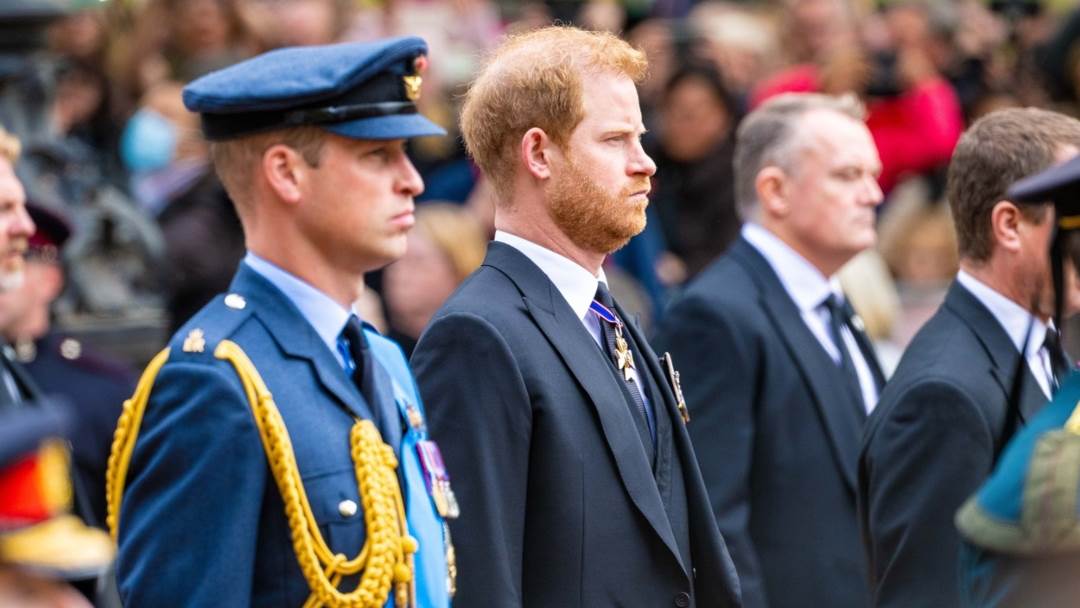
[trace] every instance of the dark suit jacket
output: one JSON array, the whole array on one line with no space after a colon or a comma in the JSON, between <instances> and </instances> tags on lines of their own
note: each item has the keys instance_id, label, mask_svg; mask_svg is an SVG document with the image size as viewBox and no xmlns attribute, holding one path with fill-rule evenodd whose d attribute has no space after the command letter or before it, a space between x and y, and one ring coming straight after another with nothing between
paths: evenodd
<instances>
[{"instance_id":1,"label":"dark suit jacket","mask_svg":"<svg viewBox=\"0 0 1080 608\"><path fill-rule=\"evenodd\" d=\"M61 353L66 337L57 333L50 333L36 342L36 352L33 358L24 362L25 370L39 386L44 387L51 394L64 396L71 403L76 422L71 435L73 475L77 478L76 486L86 503L80 503L80 509L87 509L86 520L97 527L105 528L105 471L114 433L124 400L131 396L135 387L136 378L132 370L82 344L79 353Z\"/></svg>"},{"instance_id":2,"label":"dark suit jacket","mask_svg":"<svg viewBox=\"0 0 1080 608\"><path fill-rule=\"evenodd\" d=\"M431 432L442 448L461 507L461 517L451 523L459 565L457 608L481 607L738 606L738 585L728 552L713 520L689 440L669 388L665 384L652 406L671 419L672 450L684 474L666 489L684 486L684 495L673 497L659 490L617 379L601 350L553 284L526 256L506 244L492 243L482 267L469 277L441 309L419 341L412 362L428 410ZM633 337L645 352L640 364L662 379L657 360L638 331L631 327ZM665 510L672 501L685 504L686 520L671 522ZM679 536L691 546L679 546Z\"/></svg>"},{"instance_id":3,"label":"dark suit jacket","mask_svg":"<svg viewBox=\"0 0 1080 608\"><path fill-rule=\"evenodd\" d=\"M1006 403L1020 354L993 314L960 284L953 283L942 306L912 340L868 423L859 463L859 518L869 564L874 606L902 608L947 607L959 605L958 584L959 537L953 523L954 514L966 498L975 492L991 471L1005 419ZM1030 416L1047 401L1025 364L1021 412Z\"/></svg>"},{"instance_id":4,"label":"dark suit jacket","mask_svg":"<svg viewBox=\"0 0 1080 608\"><path fill-rule=\"evenodd\" d=\"M864 409L846 387L843 375L802 319L799 310L765 258L741 236L726 254L704 271L668 309L655 341L658 351L669 350L679 371L692 418L688 426L720 528L731 547L741 581L745 606L793 606L864 607L868 600L855 516L854 485L856 460Z\"/></svg>"}]
</instances>

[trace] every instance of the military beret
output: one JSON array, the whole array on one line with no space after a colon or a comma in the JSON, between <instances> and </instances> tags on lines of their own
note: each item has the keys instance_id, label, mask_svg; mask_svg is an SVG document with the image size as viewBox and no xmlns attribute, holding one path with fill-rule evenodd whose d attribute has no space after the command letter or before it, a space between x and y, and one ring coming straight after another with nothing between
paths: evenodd
<instances>
[{"instance_id":1,"label":"military beret","mask_svg":"<svg viewBox=\"0 0 1080 608\"><path fill-rule=\"evenodd\" d=\"M61 211L31 202L26 205L28 212L36 226L36 230L29 240L29 247L31 251L38 253L44 253L48 256L58 256L59 252L71 235L72 231L71 223Z\"/></svg>"},{"instance_id":2,"label":"military beret","mask_svg":"<svg viewBox=\"0 0 1080 608\"><path fill-rule=\"evenodd\" d=\"M1080 154L1070 160L1018 181L1011 186L1007 193L1009 200L1024 203L1036 203L1053 202L1057 211L1059 227L1068 230L1080 229Z\"/></svg>"},{"instance_id":3,"label":"military beret","mask_svg":"<svg viewBox=\"0 0 1080 608\"><path fill-rule=\"evenodd\" d=\"M211 141L225 140L244 135L304 125L317 126L344 137L375 140L397 139L446 134L443 129L418 113L415 103L421 93L417 62L427 51L426 43L418 37L400 37L368 43L353 43L285 48L271 51L201 77L185 87L182 98L188 109L201 115L204 134Z\"/></svg>"}]
</instances>

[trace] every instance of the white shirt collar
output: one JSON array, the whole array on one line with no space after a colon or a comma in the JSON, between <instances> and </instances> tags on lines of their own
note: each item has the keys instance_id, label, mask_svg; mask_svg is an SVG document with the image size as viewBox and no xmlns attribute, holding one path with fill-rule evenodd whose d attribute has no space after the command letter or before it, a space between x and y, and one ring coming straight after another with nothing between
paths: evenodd
<instances>
[{"instance_id":1,"label":"white shirt collar","mask_svg":"<svg viewBox=\"0 0 1080 608\"><path fill-rule=\"evenodd\" d=\"M828 295L833 294L843 297L838 279L825 277L818 269L773 233L755 223L746 222L741 229L741 236L759 251L773 269L787 292L802 312L813 311L820 307Z\"/></svg>"},{"instance_id":2,"label":"white shirt collar","mask_svg":"<svg viewBox=\"0 0 1080 608\"><path fill-rule=\"evenodd\" d=\"M263 277L284 293L289 300L296 306L330 350L341 361L341 356L337 349L337 340L353 312L342 307L330 297L303 280L249 251L243 260L250 268Z\"/></svg>"},{"instance_id":3,"label":"white shirt collar","mask_svg":"<svg viewBox=\"0 0 1080 608\"><path fill-rule=\"evenodd\" d=\"M1030 325L1030 330L1025 357L1030 357L1042 347L1048 326L1021 306L963 270L959 270L956 280L977 298L989 310L1006 332L1019 353L1025 342L1025 333Z\"/></svg>"},{"instance_id":4,"label":"white shirt collar","mask_svg":"<svg viewBox=\"0 0 1080 608\"><path fill-rule=\"evenodd\" d=\"M599 276L595 276L576 262L540 245L510 233L499 230L495 232L494 240L508 245L518 250L540 268L561 294L578 318L584 320L589 311L589 307L594 298L599 282L607 283L605 274L602 267L599 271Z\"/></svg>"}]
</instances>

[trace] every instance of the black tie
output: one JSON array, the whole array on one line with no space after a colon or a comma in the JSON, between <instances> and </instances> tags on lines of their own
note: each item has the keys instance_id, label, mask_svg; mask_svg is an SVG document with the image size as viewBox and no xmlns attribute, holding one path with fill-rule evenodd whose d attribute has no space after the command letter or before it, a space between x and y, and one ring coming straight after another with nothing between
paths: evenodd
<instances>
[{"instance_id":1,"label":"black tie","mask_svg":"<svg viewBox=\"0 0 1080 608\"><path fill-rule=\"evenodd\" d=\"M341 334L347 345L352 361L352 370L351 379L368 403L377 424L379 423L378 405L375 401L375 397L373 389L373 368L366 338L364 337L361 323L355 315L351 314Z\"/></svg>"},{"instance_id":2,"label":"black tie","mask_svg":"<svg viewBox=\"0 0 1080 608\"><path fill-rule=\"evenodd\" d=\"M1064 350L1061 345L1059 332L1052 328L1048 328L1046 334L1043 346L1048 352L1051 368L1051 394L1056 394L1062 380L1070 368L1068 358Z\"/></svg>"},{"instance_id":3,"label":"black tie","mask_svg":"<svg viewBox=\"0 0 1080 608\"><path fill-rule=\"evenodd\" d=\"M857 399L856 403L860 406L860 410L865 414L865 407L862 389L854 362L843 338L841 327L847 326L850 328L851 323L848 313L848 309L835 294L830 294L822 304L829 313L829 332L833 342L839 351L841 356L840 366L848 384Z\"/></svg>"},{"instance_id":4,"label":"black tie","mask_svg":"<svg viewBox=\"0 0 1080 608\"><path fill-rule=\"evenodd\" d=\"M601 320L600 324L601 332L607 347L607 354L619 377L624 383L632 399L635 410L632 414L636 424L644 429L652 444L656 443L652 433L650 417L640 390L635 382L626 378L621 370L617 368L618 355L616 331L612 324ZM594 299L608 309L615 316L615 303L605 284L600 281ZM624 329L622 335L634 357L635 365L639 378L643 379L645 371L642 367L643 360L628 331ZM654 447L649 444L648 448Z\"/></svg>"}]
</instances>

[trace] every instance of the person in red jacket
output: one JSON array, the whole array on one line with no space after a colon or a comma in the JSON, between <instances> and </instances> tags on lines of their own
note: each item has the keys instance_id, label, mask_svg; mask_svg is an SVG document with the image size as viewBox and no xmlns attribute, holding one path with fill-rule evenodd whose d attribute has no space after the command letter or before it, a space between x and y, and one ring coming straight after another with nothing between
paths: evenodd
<instances>
[{"instance_id":1,"label":"person in red jacket","mask_svg":"<svg viewBox=\"0 0 1080 608\"><path fill-rule=\"evenodd\" d=\"M844 18L843 0L821 0L813 4L831 4L836 13L831 23L849 31L832 34L833 44L821 47L806 57L806 62L794 65L761 82L751 94L750 105L752 109L771 97L788 92L824 92L834 94L852 91L865 97L868 113L866 121L883 163L879 183L886 193L907 175L921 174L946 166L964 125L961 105L951 85L938 71L926 49L930 35L928 18L924 10L916 5L900 3L866 19L860 37L854 19Z\"/></svg>"}]
</instances>

